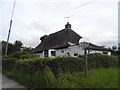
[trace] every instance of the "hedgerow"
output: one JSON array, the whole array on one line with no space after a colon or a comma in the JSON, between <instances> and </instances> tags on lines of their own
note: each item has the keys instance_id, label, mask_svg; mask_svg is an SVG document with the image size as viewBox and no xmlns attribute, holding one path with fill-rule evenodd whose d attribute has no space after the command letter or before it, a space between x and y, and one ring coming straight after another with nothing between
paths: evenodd
<instances>
[{"instance_id":1,"label":"hedgerow","mask_svg":"<svg viewBox=\"0 0 120 90\"><path fill-rule=\"evenodd\" d=\"M49 67L56 76L59 72L72 72L83 71L85 67L85 62L84 58L69 57L65 57L49 58L40 58L35 56L35 58L20 59L18 58L19 59L12 57L14 58L3 58L3 68L8 69L17 68L19 71L26 72L30 73L35 72L38 70L42 70L47 67ZM111 56L100 54L89 54L88 57L88 67L89 69L98 68L104 68L117 67L118 65L118 58L115 56Z\"/></svg>"},{"instance_id":2,"label":"hedgerow","mask_svg":"<svg viewBox=\"0 0 120 90\"><path fill-rule=\"evenodd\" d=\"M2 63L3 67L3 71L7 71L6 73L10 76L17 80L23 84L28 87L33 87L31 86L34 82L34 86L35 88L44 87L57 87L54 85L57 85L56 80L56 79L60 72L61 73L71 73L75 72L84 71L85 65L85 61L83 57L65 57L47 58L41 58L34 56L36 57L29 58L30 53L27 57L28 58L23 58L24 56L24 54L17 54L19 55L15 55L8 57L4 57ZM88 67L89 69L100 68L108 68L117 67L118 65L118 58L115 56L111 56L100 54L89 54L88 57ZM21 77L25 78L23 80L17 78L23 78ZM39 85L43 83L45 84L42 86ZM28 54L27 52L26 56ZM51 76L48 75L52 74L51 75ZM52 80L51 78L52 76Z\"/></svg>"}]
</instances>

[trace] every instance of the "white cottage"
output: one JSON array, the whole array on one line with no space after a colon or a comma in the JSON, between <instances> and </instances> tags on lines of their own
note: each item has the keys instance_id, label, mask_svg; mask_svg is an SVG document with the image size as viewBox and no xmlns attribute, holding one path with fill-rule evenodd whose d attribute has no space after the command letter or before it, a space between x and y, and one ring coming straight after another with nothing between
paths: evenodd
<instances>
[{"instance_id":1,"label":"white cottage","mask_svg":"<svg viewBox=\"0 0 120 90\"><path fill-rule=\"evenodd\" d=\"M43 58L45 57L49 57L64 56L78 57L78 55L83 55L84 53L84 49L78 45L79 41L82 37L75 32L71 29L71 23L70 25L68 21L66 25L65 24L65 29L59 31L51 34L48 36L43 40L41 42L32 52L38 55ZM90 43L90 46L88 48L88 52L90 53L99 52L99 53L108 52L111 50L106 48L105 48L102 46L98 46Z\"/></svg>"}]
</instances>

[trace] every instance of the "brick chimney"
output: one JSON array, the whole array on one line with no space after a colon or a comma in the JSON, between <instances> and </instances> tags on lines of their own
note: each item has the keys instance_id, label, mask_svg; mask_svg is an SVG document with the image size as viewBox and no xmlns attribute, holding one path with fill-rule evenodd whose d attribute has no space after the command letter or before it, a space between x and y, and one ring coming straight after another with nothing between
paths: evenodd
<instances>
[{"instance_id":1,"label":"brick chimney","mask_svg":"<svg viewBox=\"0 0 120 90\"><path fill-rule=\"evenodd\" d=\"M68 21L66 25L65 24L65 29L71 29L71 23L70 25Z\"/></svg>"}]
</instances>

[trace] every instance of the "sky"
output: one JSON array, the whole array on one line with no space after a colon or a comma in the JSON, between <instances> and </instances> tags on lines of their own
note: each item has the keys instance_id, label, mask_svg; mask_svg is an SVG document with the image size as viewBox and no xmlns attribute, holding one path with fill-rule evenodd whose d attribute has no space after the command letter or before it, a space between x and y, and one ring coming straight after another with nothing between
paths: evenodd
<instances>
[{"instance_id":1,"label":"sky","mask_svg":"<svg viewBox=\"0 0 120 90\"><path fill-rule=\"evenodd\" d=\"M118 1L120 0L16 0L16 4L15 6L13 18L13 22L9 41L13 44L15 40L19 40L23 42L24 46L35 47L41 42L40 37L44 35L48 35L55 32L59 31L65 28L65 25L68 21L65 17L69 17L69 21L69 22L72 26L72 30L76 32L78 34L83 37L87 37L91 43L101 46L111 47L118 44ZM0 12L3 14L0 14L0 39L3 40L7 40L7 38L11 16L14 0L0 0Z\"/></svg>"}]
</instances>

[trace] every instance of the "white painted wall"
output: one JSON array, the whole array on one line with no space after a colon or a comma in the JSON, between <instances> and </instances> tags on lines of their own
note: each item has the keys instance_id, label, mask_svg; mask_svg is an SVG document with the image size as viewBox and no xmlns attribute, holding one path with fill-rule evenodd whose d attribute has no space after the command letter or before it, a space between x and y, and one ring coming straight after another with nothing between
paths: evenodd
<instances>
[{"instance_id":1,"label":"white painted wall","mask_svg":"<svg viewBox=\"0 0 120 90\"><path fill-rule=\"evenodd\" d=\"M84 49L78 45L74 46L69 46L68 48L60 49L49 49L48 52L48 57L49 57L53 58L57 56L68 57L68 56L73 57L77 57L79 56L74 56L74 54L83 55L84 53ZM102 53L103 55L103 51L90 50L89 54L90 53ZM40 53L37 53L37 55L38 55L42 58L44 58L44 51ZM56 51L56 56L52 56L51 54L51 51ZM109 51L107 55L111 55L111 51L110 53ZM70 55L67 54L68 52L69 54ZM65 52L62 52L63 51Z\"/></svg>"},{"instance_id":2,"label":"white painted wall","mask_svg":"<svg viewBox=\"0 0 120 90\"><path fill-rule=\"evenodd\" d=\"M34 53L37 55L41 58L44 58L44 51L40 53Z\"/></svg>"},{"instance_id":3,"label":"white painted wall","mask_svg":"<svg viewBox=\"0 0 120 90\"><path fill-rule=\"evenodd\" d=\"M89 54L90 53L99 53L103 54L103 52L107 52L109 53L105 55L111 55L111 52L107 51L102 51L90 50Z\"/></svg>"},{"instance_id":4,"label":"white painted wall","mask_svg":"<svg viewBox=\"0 0 120 90\"><path fill-rule=\"evenodd\" d=\"M78 55L83 55L84 53L84 49L83 51L82 47L80 47L76 45L77 46L70 46L67 48L56 50L56 55L59 56L66 56L66 57L70 55L71 57L78 57L73 55L76 53L78 53ZM69 55L67 54L68 52L69 54ZM65 52L62 52L63 51Z\"/></svg>"},{"instance_id":5,"label":"white painted wall","mask_svg":"<svg viewBox=\"0 0 120 90\"><path fill-rule=\"evenodd\" d=\"M103 54L103 51L102 51L90 50L89 53L99 53Z\"/></svg>"}]
</instances>

